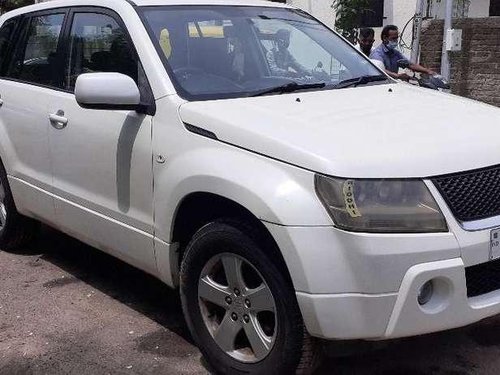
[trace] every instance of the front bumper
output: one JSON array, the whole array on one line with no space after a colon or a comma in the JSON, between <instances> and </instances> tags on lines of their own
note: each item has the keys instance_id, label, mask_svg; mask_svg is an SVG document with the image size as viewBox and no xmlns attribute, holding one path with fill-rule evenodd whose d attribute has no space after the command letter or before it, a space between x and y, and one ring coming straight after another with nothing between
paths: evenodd
<instances>
[{"instance_id":1,"label":"front bumper","mask_svg":"<svg viewBox=\"0 0 500 375\"><path fill-rule=\"evenodd\" d=\"M500 290L467 299L464 265L460 258L420 264L410 268L404 278L398 293L374 295L314 295L298 292L297 297L309 332L314 336L330 339L367 339L378 340L418 335L460 327L500 313ZM419 290L423 284L430 280L435 280L433 296L427 304L420 306L417 300Z\"/></svg>"},{"instance_id":2,"label":"front bumper","mask_svg":"<svg viewBox=\"0 0 500 375\"><path fill-rule=\"evenodd\" d=\"M500 313L500 290L495 291L472 298L467 297L465 267L488 261L489 243L489 229L468 233L453 225L450 233L418 234L381 234L349 233L330 227L289 227L266 224L281 249L293 280L299 305L307 328L311 335L327 339L360 339L379 340L424 334L463 326ZM434 292L430 301L421 307L417 300L419 290L428 280L433 280Z\"/></svg>"}]
</instances>

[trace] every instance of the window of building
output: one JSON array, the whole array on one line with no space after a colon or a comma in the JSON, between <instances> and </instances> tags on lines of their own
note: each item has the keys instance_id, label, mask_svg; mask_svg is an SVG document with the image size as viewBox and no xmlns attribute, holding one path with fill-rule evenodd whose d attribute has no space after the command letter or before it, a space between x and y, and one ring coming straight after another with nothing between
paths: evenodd
<instances>
[{"instance_id":1,"label":"window of building","mask_svg":"<svg viewBox=\"0 0 500 375\"><path fill-rule=\"evenodd\" d=\"M361 17L361 27L382 27L384 18L384 0L369 0L369 5L363 13Z\"/></svg>"},{"instance_id":2,"label":"window of building","mask_svg":"<svg viewBox=\"0 0 500 375\"><path fill-rule=\"evenodd\" d=\"M490 16L500 16L500 0L490 0L490 13L489 11Z\"/></svg>"}]
</instances>

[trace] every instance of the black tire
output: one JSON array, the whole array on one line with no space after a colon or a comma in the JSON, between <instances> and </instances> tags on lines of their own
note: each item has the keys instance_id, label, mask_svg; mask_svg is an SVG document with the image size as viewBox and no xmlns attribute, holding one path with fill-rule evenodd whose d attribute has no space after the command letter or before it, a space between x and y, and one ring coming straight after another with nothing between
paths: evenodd
<instances>
[{"instance_id":1,"label":"black tire","mask_svg":"<svg viewBox=\"0 0 500 375\"><path fill-rule=\"evenodd\" d=\"M269 255L251 227L240 221L221 220L206 225L195 234L187 247L182 261L180 275L180 291L184 314L193 338L213 371L219 374L292 374L297 373L306 374L313 371L318 359L319 350L316 341L307 334L292 285L285 276L278 262ZM206 269L219 258L230 259L241 259L245 267L256 270L264 285L270 291L274 304L274 317L273 344L265 356L261 358L249 363L233 357L219 346L204 320L208 315L203 313L201 305L205 306L205 302L199 298L199 282ZM221 314L226 318L231 314L227 305ZM221 259L219 267L226 276L225 265ZM241 315L239 324L244 325L243 317L248 319L248 315ZM237 295L232 294L234 301L233 305L237 305ZM233 290L227 277L226 284ZM242 332L247 333L242 327L237 339ZM249 348L253 349L248 338ZM224 318L220 318L220 327Z\"/></svg>"},{"instance_id":2,"label":"black tire","mask_svg":"<svg viewBox=\"0 0 500 375\"><path fill-rule=\"evenodd\" d=\"M39 222L21 215L17 211L13 200L6 173L4 168L0 161L0 209L4 212L0 212L0 249L7 250L13 250L29 243L35 235L39 226Z\"/></svg>"}]
</instances>

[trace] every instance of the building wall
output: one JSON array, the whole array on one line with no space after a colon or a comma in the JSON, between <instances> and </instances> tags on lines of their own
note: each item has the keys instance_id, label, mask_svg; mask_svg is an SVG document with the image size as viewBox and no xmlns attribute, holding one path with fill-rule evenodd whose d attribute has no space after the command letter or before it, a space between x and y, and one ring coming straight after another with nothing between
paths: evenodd
<instances>
[{"instance_id":1,"label":"building wall","mask_svg":"<svg viewBox=\"0 0 500 375\"><path fill-rule=\"evenodd\" d=\"M489 18L482 18L455 20L453 24L454 28L463 29L462 51L450 53L451 69L451 77L452 93L483 101L500 107L500 17L491 17ZM422 42L421 59L422 63L438 71L440 70L442 40L443 20L433 20L425 25L422 35Z\"/></svg>"},{"instance_id":2,"label":"building wall","mask_svg":"<svg viewBox=\"0 0 500 375\"><path fill-rule=\"evenodd\" d=\"M408 20L412 17L415 12L416 6L416 0L385 0L384 9L384 25L391 24L396 24L402 28ZM319 19L324 22L330 27L334 27L335 21L335 13L331 6L334 0L288 0L287 3L300 8L312 14ZM378 35L381 30L381 28L376 30Z\"/></svg>"},{"instance_id":3,"label":"building wall","mask_svg":"<svg viewBox=\"0 0 500 375\"><path fill-rule=\"evenodd\" d=\"M411 20L416 11L416 0L385 0L384 11L386 19L384 21L384 26L391 24L398 26L401 32L401 38L409 45L411 44L412 36L412 28L413 22ZM382 28L376 30L377 41L378 39L379 41ZM412 52L406 49L401 51L402 52L409 56ZM408 21L409 23L406 29L403 34L403 30Z\"/></svg>"},{"instance_id":4,"label":"building wall","mask_svg":"<svg viewBox=\"0 0 500 375\"><path fill-rule=\"evenodd\" d=\"M396 24L401 27L415 12L417 0L385 0L384 6L385 10L385 18L384 25L389 24ZM335 18L334 13L331 7L333 0L287 0L288 3L303 9L313 14L317 17L333 22L329 25L333 26ZM454 0L456 9L462 8L458 3L464 1L468 4L465 16L471 18L481 18L489 16L490 0ZM444 18L445 6L446 0L423 0L429 2L430 16L434 18Z\"/></svg>"},{"instance_id":5,"label":"building wall","mask_svg":"<svg viewBox=\"0 0 500 375\"><path fill-rule=\"evenodd\" d=\"M412 24L411 19L416 12L417 0L385 0L384 7L384 26L390 24L397 25L402 32L405 26L410 21L405 31L401 36L404 42L410 46L412 39ZM333 29L335 23L335 13L331 6L334 0L286 0L289 4L296 6L312 14ZM489 12L490 0L469 0L465 16L474 18L489 17ZM445 6L446 0L426 0L430 2L430 16L441 19L444 18ZM381 28L375 28L376 38L376 45L380 44L380 38ZM408 58L412 52L408 49L403 49L402 51ZM463 8L458 6L459 0L455 0L456 11Z\"/></svg>"},{"instance_id":6,"label":"building wall","mask_svg":"<svg viewBox=\"0 0 500 375\"><path fill-rule=\"evenodd\" d=\"M402 29L415 13L417 4L417 0L385 0L384 7L384 25L393 24L398 26ZM324 22L330 27L334 27L335 21L335 13L331 6L334 0L287 0L287 3L298 7L305 10ZM490 0L468 0L469 2L465 16L472 18L481 18L489 16L489 12ZM430 16L434 18L444 19L445 6L446 0L426 0L430 2ZM454 0L456 9L458 9L458 2L463 0ZM404 37L411 36L411 31L409 30ZM380 28L375 30L379 35Z\"/></svg>"},{"instance_id":7,"label":"building wall","mask_svg":"<svg viewBox=\"0 0 500 375\"><path fill-rule=\"evenodd\" d=\"M406 23L411 19L415 12L416 8L416 0L385 0L384 7L384 26L390 24L395 24L402 30ZM334 29L335 21L335 12L332 6L333 0L287 0L287 3L300 8L310 13L326 24L326 25ZM412 29L410 23L403 36L408 45L411 41ZM381 44L380 35L383 27L375 28L376 38L376 45ZM409 56L410 54L410 50L401 51Z\"/></svg>"},{"instance_id":8,"label":"building wall","mask_svg":"<svg viewBox=\"0 0 500 375\"><path fill-rule=\"evenodd\" d=\"M482 18L487 17L489 16L489 12L490 0L472 0L470 5L468 18L469 17L476 18Z\"/></svg>"},{"instance_id":9,"label":"building wall","mask_svg":"<svg viewBox=\"0 0 500 375\"><path fill-rule=\"evenodd\" d=\"M331 6L334 1L326 0L288 0L287 3L297 7L304 10L313 15L321 21L330 27L334 27L335 21L335 13Z\"/></svg>"},{"instance_id":10,"label":"building wall","mask_svg":"<svg viewBox=\"0 0 500 375\"><path fill-rule=\"evenodd\" d=\"M489 16L489 12L490 0L468 0L468 6L466 10L466 14L462 15L463 16L471 18L483 18ZM445 0L429 0L433 2L432 3L431 10L432 8L431 15L436 18L443 19L445 11ZM459 16L458 11L463 7L459 7L456 0L455 1L455 16Z\"/></svg>"}]
</instances>

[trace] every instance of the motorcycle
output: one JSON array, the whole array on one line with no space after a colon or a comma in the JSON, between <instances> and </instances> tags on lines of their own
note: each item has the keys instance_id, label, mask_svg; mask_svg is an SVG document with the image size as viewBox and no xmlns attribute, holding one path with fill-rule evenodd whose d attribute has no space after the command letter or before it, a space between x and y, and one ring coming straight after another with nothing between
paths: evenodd
<instances>
[{"instance_id":1,"label":"motorcycle","mask_svg":"<svg viewBox=\"0 0 500 375\"><path fill-rule=\"evenodd\" d=\"M413 75L408 82L411 84L430 89L445 92L450 92L451 87L448 81L442 76L438 74L431 75L425 74L421 74L419 78L414 71ZM408 69L410 65L409 61L403 60L398 60L398 66L403 69Z\"/></svg>"}]
</instances>

